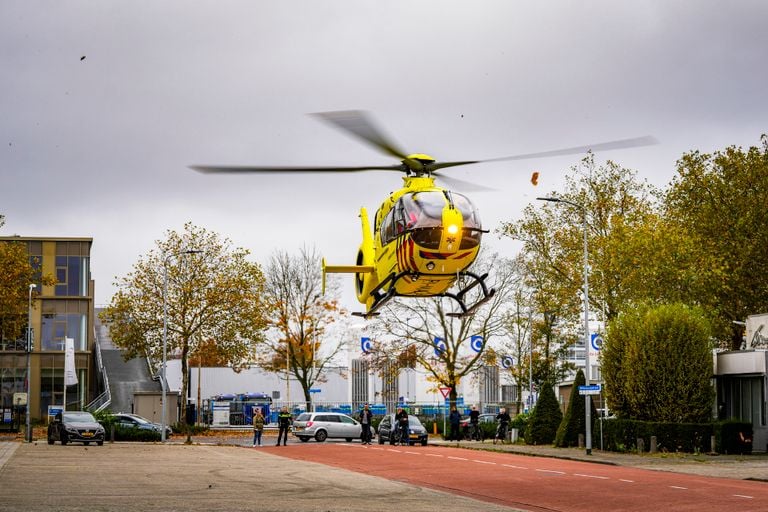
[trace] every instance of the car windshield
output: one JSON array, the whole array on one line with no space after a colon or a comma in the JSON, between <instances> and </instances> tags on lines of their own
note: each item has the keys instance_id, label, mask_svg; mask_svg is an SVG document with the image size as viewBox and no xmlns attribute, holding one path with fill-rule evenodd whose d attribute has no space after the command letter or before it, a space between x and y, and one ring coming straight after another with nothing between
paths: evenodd
<instances>
[{"instance_id":1,"label":"car windshield","mask_svg":"<svg viewBox=\"0 0 768 512\"><path fill-rule=\"evenodd\" d=\"M307 421L311 418L311 414L309 413L302 413L297 417L297 421Z\"/></svg>"},{"instance_id":2,"label":"car windshield","mask_svg":"<svg viewBox=\"0 0 768 512\"><path fill-rule=\"evenodd\" d=\"M416 426L421 427L422 425L418 417L414 416L409 416L409 425L412 426Z\"/></svg>"},{"instance_id":3,"label":"car windshield","mask_svg":"<svg viewBox=\"0 0 768 512\"><path fill-rule=\"evenodd\" d=\"M64 412L62 415L63 421L68 422L95 422L95 418L91 414L87 412Z\"/></svg>"},{"instance_id":4,"label":"car windshield","mask_svg":"<svg viewBox=\"0 0 768 512\"><path fill-rule=\"evenodd\" d=\"M141 417L136 416L132 416L129 418L131 418L135 421L140 424L149 424L150 422L145 419Z\"/></svg>"}]
</instances>

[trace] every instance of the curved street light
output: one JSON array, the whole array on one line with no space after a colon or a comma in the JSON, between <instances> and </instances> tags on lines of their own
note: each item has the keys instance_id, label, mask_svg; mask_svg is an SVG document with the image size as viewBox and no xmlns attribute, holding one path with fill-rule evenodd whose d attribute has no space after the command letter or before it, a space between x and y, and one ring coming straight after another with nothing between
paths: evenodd
<instances>
[{"instance_id":1,"label":"curved street light","mask_svg":"<svg viewBox=\"0 0 768 512\"><path fill-rule=\"evenodd\" d=\"M565 199L550 197L538 197L537 200L558 203L564 203L582 210L583 226L583 263L584 267L583 272L584 276L583 294L584 302L583 306L584 310L584 335L585 357L585 375L586 385L590 385L590 361L589 354L590 342L588 316L589 303L588 294L588 243L587 220L587 210L585 206ZM585 418L586 424L585 428L586 454L591 456L592 448L591 421L591 395L585 393Z\"/></svg>"},{"instance_id":2,"label":"curved street light","mask_svg":"<svg viewBox=\"0 0 768 512\"><path fill-rule=\"evenodd\" d=\"M167 359L167 339L168 307L167 295L168 287L168 263L171 258L191 254L198 254L204 252L201 250L185 250L165 255L163 261L163 272L164 276L163 285L163 347L162 360L161 383L162 390L161 401L161 442L166 442L166 407L167 381L166 377Z\"/></svg>"}]
</instances>

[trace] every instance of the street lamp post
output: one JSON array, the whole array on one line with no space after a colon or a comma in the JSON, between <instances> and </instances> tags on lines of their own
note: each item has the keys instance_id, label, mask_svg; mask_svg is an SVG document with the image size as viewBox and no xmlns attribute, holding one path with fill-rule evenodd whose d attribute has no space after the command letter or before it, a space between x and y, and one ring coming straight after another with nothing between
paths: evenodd
<instances>
[{"instance_id":1,"label":"street lamp post","mask_svg":"<svg viewBox=\"0 0 768 512\"><path fill-rule=\"evenodd\" d=\"M32 290L36 288L37 284L29 284L28 301L28 321L27 332L26 361L27 365L26 386L27 403L26 408L26 441L31 444L32 441L31 416L30 412L31 402L31 354L33 347L32 320Z\"/></svg>"},{"instance_id":2,"label":"street lamp post","mask_svg":"<svg viewBox=\"0 0 768 512\"><path fill-rule=\"evenodd\" d=\"M204 252L200 250L184 250L184 251L172 253L165 256L163 260L163 272L164 276L163 283L163 341L162 360L161 383L162 392L161 399L161 442L166 442L166 410L167 406L166 402L167 388L166 372L167 364L167 335L168 313L168 302L167 297L168 293L168 263L170 258L187 254L196 254Z\"/></svg>"},{"instance_id":3,"label":"street lamp post","mask_svg":"<svg viewBox=\"0 0 768 512\"><path fill-rule=\"evenodd\" d=\"M590 385L590 361L589 354L590 342L588 316L589 303L588 294L588 242L587 219L587 210L584 205L567 200L558 198L546 197L540 197L536 199L538 200L559 203L564 203L578 208L582 211L583 225L583 274L584 279L583 292L584 326L585 366L585 375L586 385ZM591 414L591 395L585 393L585 419L586 423L585 428L586 454L591 455L592 449Z\"/></svg>"}]
</instances>

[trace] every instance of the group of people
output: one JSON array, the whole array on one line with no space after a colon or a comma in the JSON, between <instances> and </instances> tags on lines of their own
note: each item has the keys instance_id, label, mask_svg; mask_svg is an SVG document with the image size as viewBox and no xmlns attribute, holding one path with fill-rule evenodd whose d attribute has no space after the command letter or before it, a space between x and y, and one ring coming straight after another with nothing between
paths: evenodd
<instances>
[{"instance_id":1,"label":"group of people","mask_svg":"<svg viewBox=\"0 0 768 512\"><path fill-rule=\"evenodd\" d=\"M465 437L461 427L461 415L454 405L449 413L450 435L446 438L449 440L461 441ZM480 433L480 427L479 423L480 413L474 404L469 412L469 428L470 440ZM499 423L500 427L498 431L505 435L511 421L511 417L505 408L501 408L495 419Z\"/></svg>"},{"instance_id":2,"label":"group of people","mask_svg":"<svg viewBox=\"0 0 768 512\"><path fill-rule=\"evenodd\" d=\"M371 446L373 413L366 402L359 414L359 419L362 428L361 439L363 444ZM286 445L288 436L292 422L292 417L287 407L282 407L278 415L278 433L277 446ZM409 437L409 421L408 412L399 406L395 415L393 429L400 434L399 437L404 443L408 443ZM454 405L449 413L450 434L446 440L462 441L464 437L461 427L461 415ZM260 409L254 409L252 424L254 434L253 447L262 446L262 435L265 423L265 419ZM499 432L506 433L511 419L505 408L501 408L495 419L500 425ZM469 423L470 433L479 431L479 421L480 413L476 406L472 406L469 415Z\"/></svg>"},{"instance_id":3,"label":"group of people","mask_svg":"<svg viewBox=\"0 0 768 512\"><path fill-rule=\"evenodd\" d=\"M282 445L286 447L288 435L292 422L292 417L287 407L283 407L278 414L278 433L277 446L280 446L282 440ZM262 446L262 436L265 423L265 419L260 409L254 408L252 423L254 436L253 441L253 447Z\"/></svg>"}]
</instances>

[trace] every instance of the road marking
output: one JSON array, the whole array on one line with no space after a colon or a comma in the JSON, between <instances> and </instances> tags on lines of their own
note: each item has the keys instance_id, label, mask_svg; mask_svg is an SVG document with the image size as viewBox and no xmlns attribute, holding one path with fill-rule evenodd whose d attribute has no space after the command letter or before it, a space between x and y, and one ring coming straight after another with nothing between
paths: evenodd
<instances>
[{"instance_id":1,"label":"road marking","mask_svg":"<svg viewBox=\"0 0 768 512\"><path fill-rule=\"evenodd\" d=\"M525 467L519 466L507 464L502 464L502 466L503 466L515 469L523 469L527 470L529 468Z\"/></svg>"},{"instance_id":2,"label":"road marking","mask_svg":"<svg viewBox=\"0 0 768 512\"><path fill-rule=\"evenodd\" d=\"M602 479L609 479L609 477L603 476L594 475L582 474L574 474L574 476L589 478Z\"/></svg>"},{"instance_id":3,"label":"road marking","mask_svg":"<svg viewBox=\"0 0 768 512\"><path fill-rule=\"evenodd\" d=\"M732 496L737 497L749 499L753 499L753 496L745 495L735 494Z\"/></svg>"},{"instance_id":4,"label":"road marking","mask_svg":"<svg viewBox=\"0 0 768 512\"><path fill-rule=\"evenodd\" d=\"M407 454L421 455L420 453L416 452L408 451L403 452Z\"/></svg>"},{"instance_id":5,"label":"road marking","mask_svg":"<svg viewBox=\"0 0 768 512\"><path fill-rule=\"evenodd\" d=\"M566 472L552 470L538 469L535 470L539 472L540 472L556 474L564 475L565 473Z\"/></svg>"},{"instance_id":6,"label":"road marking","mask_svg":"<svg viewBox=\"0 0 768 512\"><path fill-rule=\"evenodd\" d=\"M687 490L689 488L678 486L669 486L670 488L683 490Z\"/></svg>"},{"instance_id":7,"label":"road marking","mask_svg":"<svg viewBox=\"0 0 768 512\"><path fill-rule=\"evenodd\" d=\"M450 456L446 457L449 459L458 460L466 461L469 460L469 459L461 457Z\"/></svg>"},{"instance_id":8,"label":"road marking","mask_svg":"<svg viewBox=\"0 0 768 512\"><path fill-rule=\"evenodd\" d=\"M389 448L391 449L387 449L387 451L392 452L398 453L402 453L402 451L400 450L393 449Z\"/></svg>"},{"instance_id":9,"label":"road marking","mask_svg":"<svg viewBox=\"0 0 768 512\"><path fill-rule=\"evenodd\" d=\"M428 453L424 455L434 457L441 457L442 459L443 455L438 454L434 454Z\"/></svg>"},{"instance_id":10,"label":"road marking","mask_svg":"<svg viewBox=\"0 0 768 512\"><path fill-rule=\"evenodd\" d=\"M472 460L473 462L482 464L497 465L495 464L497 463L493 462L478 460Z\"/></svg>"},{"instance_id":11,"label":"road marking","mask_svg":"<svg viewBox=\"0 0 768 512\"><path fill-rule=\"evenodd\" d=\"M629 483L633 483L636 481L632 480L624 479L619 479L619 481Z\"/></svg>"}]
</instances>

